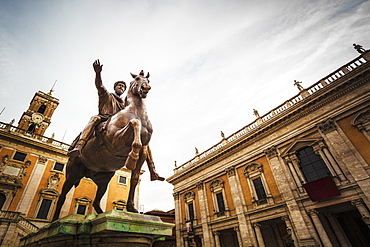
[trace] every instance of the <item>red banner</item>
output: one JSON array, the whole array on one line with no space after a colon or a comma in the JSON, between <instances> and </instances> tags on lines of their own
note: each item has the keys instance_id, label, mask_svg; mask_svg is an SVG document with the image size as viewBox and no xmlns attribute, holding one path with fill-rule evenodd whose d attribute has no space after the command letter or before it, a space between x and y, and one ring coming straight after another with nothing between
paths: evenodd
<instances>
[{"instance_id":1,"label":"red banner","mask_svg":"<svg viewBox=\"0 0 370 247\"><path fill-rule=\"evenodd\" d=\"M303 185L311 200L314 201L319 201L330 198L341 195L340 194L340 192L337 187L332 177L328 176L305 184Z\"/></svg>"}]
</instances>

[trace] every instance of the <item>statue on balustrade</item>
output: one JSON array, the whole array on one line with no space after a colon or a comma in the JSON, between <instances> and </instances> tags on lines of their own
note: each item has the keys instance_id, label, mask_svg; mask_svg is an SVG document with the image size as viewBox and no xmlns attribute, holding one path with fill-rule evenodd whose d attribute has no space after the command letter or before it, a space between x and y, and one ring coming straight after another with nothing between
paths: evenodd
<instances>
[{"instance_id":1,"label":"statue on balustrade","mask_svg":"<svg viewBox=\"0 0 370 247\"><path fill-rule=\"evenodd\" d=\"M100 201L106 190L109 182L117 170L125 166L126 168L132 170L131 174L130 189L126 209L131 212L138 212L135 207L134 202L135 189L138 183L142 165L145 161L149 168L151 180L159 180L163 182L164 178L158 175L155 168L149 144L153 129L147 114L145 104L145 99L151 87L149 84L149 72L146 77L142 70L139 75L131 74L134 79L131 83L125 99L120 98L126 89L126 83L123 81L117 81L114 85L114 93L109 93L103 85L101 75L103 65L101 65L98 59L93 64L95 75L95 85L97 89L99 97L99 114L92 117L86 127L75 140L71 146L69 154L70 157L66 167L66 180L63 186L61 194L57 203L56 209L53 220L58 219L67 194L73 186L77 187L80 181L84 177L91 178L98 186L93 206L97 213L103 212L100 206Z\"/></svg>"},{"instance_id":2,"label":"statue on balustrade","mask_svg":"<svg viewBox=\"0 0 370 247\"><path fill-rule=\"evenodd\" d=\"M353 44L354 49L361 54L365 52L366 50L363 48L364 47L358 44Z\"/></svg>"}]
</instances>

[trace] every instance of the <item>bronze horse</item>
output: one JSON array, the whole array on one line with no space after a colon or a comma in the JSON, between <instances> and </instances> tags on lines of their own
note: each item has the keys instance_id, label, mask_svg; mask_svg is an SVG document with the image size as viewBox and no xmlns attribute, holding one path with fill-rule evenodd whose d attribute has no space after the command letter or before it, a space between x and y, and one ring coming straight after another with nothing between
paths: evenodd
<instances>
[{"instance_id":1,"label":"bronze horse","mask_svg":"<svg viewBox=\"0 0 370 247\"><path fill-rule=\"evenodd\" d=\"M80 181L84 177L91 178L98 186L93 206L97 214L104 213L100 206L100 201L106 190L108 185L116 170L120 169L124 166L132 171L131 175L130 188L126 209L131 212L138 212L134 205L134 198L135 190L139 180L140 172L142 166L145 161L149 164L153 164L152 156L149 145L153 129L147 114L145 103L145 99L148 93L151 88L149 84L149 72L146 77L142 70L139 75L131 74L134 79L131 83L125 101L125 108L114 115L105 122L100 123L95 130L95 135L87 142L80 155L75 158L68 161L66 168L66 180L63 186L62 191L57 203L53 219L54 220L58 219L67 194L73 186L77 187Z\"/></svg>"}]
</instances>

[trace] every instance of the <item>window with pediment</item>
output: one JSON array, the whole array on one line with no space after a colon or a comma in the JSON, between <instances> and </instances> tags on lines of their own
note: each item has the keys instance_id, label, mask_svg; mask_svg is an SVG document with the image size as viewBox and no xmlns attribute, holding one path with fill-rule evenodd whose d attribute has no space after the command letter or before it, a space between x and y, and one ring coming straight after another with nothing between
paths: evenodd
<instances>
[{"instance_id":1,"label":"window with pediment","mask_svg":"<svg viewBox=\"0 0 370 247\"><path fill-rule=\"evenodd\" d=\"M49 188L45 188L41 191L38 203L36 208L34 217L38 219L50 220L52 216L53 207L59 195L59 191L55 189Z\"/></svg>"},{"instance_id":2,"label":"window with pediment","mask_svg":"<svg viewBox=\"0 0 370 247\"><path fill-rule=\"evenodd\" d=\"M261 163L252 163L247 165L243 171L247 179L249 188L251 192L252 196L252 203L256 206L257 206L274 203L267 183L263 172L263 167Z\"/></svg>"},{"instance_id":3,"label":"window with pediment","mask_svg":"<svg viewBox=\"0 0 370 247\"><path fill-rule=\"evenodd\" d=\"M193 191L189 191L185 193L184 192L183 199L184 197L186 215L186 221L192 221L196 220L195 213L195 194Z\"/></svg>"},{"instance_id":4,"label":"window with pediment","mask_svg":"<svg viewBox=\"0 0 370 247\"><path fill-rule=\"evenodd\" d=\"M370 108L368 108L359 113L353 120L352 123L352 125L358 128L358 130L364 134L366 138L370 141Z\"/></svg>"},{"instance_id":5,"label":"window with pediment","mask_svg":"<svg viewBox=\"0 0 370 247\"><path fill-rule=\"evenodd\" d=\"M123 211L126 207L127 204L125 200L117 200L113 202L113 207L115 210L119 210Z\"/></svg>"},{"instance_id":6,"label":"window with pediment","mask_svg":"<svg viewBox=\"0 0 370 247\"><path fill-rule=\"evenodd\" d=\"M347 181L347 179L328 147L321 138L301 138L291 143L286 150L281 153L281 157L282 157L300 193L306 193L302 185L326 177L331 176L337 184Z\"/></svg>"},{"instance_id":7,"label":"window with pediment","mask_svg":"<svg viewBox=\"0 0 370 247\"><path fill-rule=\"evenodd\" d=\"M297 153L297 157L299 161L299 165L305 179L308 182L314 181L331 175L330 172L322 158L317 154L315 153L313 148L311 147L305 147L303 148L298 150Z\"/></svg>"},{"instance_id":8,"label":"window with pediment","mask_svg":"<svg viewBox=\"0 0 370 247\"><path fill-rule=\"evenodd\" d=\"M224 181L220 179L216 179L211 182L209 186L212 193L212 196L215 213L218 217L225 216L229 216L229 212L226 200L224 185Z\"/></svg>"},{"instance_id":9,"label":"window with pediment","mask_svg":"<svg viewBox=\"0 0 370 247\"><path fill-rule=\"evenodd\" d=\"M34 214L34 218L40 219L49 220L51 219L53 210L57 199L58 199L60 193L57 189L61 179L59 173L54 173L56 174L51 174L49 178L48 179L48 183L47 187L41 190L39 197L38 203Z\"/></svg>"},{"instance_id":10,"label":"window with pediment","mask_svg":"<svg viewBox=\"0 0 370 247\"><path fill-rule=\"evenodd\" d=\"M27 169L32 162L29 160L25 161L27 154L19 152L15 152L12 160L9 155L4 155L0 164L0 186L1 188L0 193L5 194L5 200L2 207L3 210L7 210L17 191L25 185L22 182L23 177L27 174Z\"/></svg>"},{"instance_id":11,"label":"window with pediment","mask_svg":"<svg viewBox=\"0 0 370 247\"><path fill-rule=\"evenodd\" d=\"M78 214L85 215L88 211L92 202L93 201L89 198L85 196L81 197L75 198L75 213Z\"/></svg>"}]
</instances>

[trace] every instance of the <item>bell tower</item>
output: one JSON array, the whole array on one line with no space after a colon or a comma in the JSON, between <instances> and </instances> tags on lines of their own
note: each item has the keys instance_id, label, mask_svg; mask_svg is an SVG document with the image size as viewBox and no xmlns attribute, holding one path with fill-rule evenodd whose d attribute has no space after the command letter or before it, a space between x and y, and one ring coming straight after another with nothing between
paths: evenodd
<instances>
[{"instance_id":1,"label":"bell tower","mask_svg":"<svg viewBox=\"0 0 370 247\"><path fill-rule=\"evenodd\" d=\"M52 91L51 89L50 92L46 94L46 93L40 91L36 93L30 103L28 110L24 112L21 118L18 123L18 127L32 133L43 135L51 122L51 118L55 110L59 104L59 100L51 95Z\"/></svg>"}]
</instances>

